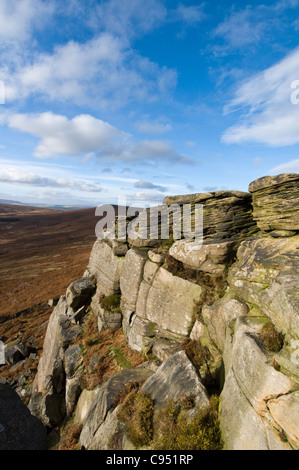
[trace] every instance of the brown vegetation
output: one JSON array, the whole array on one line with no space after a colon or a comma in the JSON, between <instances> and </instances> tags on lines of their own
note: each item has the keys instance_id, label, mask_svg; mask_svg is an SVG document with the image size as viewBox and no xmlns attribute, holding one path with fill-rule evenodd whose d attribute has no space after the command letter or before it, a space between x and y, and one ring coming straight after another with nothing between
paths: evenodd
<instances>
[{"instance_id":1,"label":"brown vegetation","mask_svg":"<svg viewBox=\"0 0 299 470\"><path fill-rule=\"evenodd\" d=\"M97 221L94 208L68 211L44 209L22 206L0 204L0 339L6 344L13 341L26 341L33 336L36 349L41 354L48 318L53 310L47 304L49 298L56 298L63 294L70 283L77 279L81 278L88 262L91 248L95 240L94 228ZM0 373L0 378L11 376L19 374L19 370L8 373L10 366L2 366ZM34 370L37 364L30 364L30 369Z\"/></svg>"}]
</instances>

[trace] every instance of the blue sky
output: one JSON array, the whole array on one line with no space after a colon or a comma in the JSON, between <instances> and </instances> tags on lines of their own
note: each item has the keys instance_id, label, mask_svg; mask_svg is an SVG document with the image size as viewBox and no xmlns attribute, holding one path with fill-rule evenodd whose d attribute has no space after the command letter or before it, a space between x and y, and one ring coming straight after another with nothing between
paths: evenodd
<instances>
[{"instance_id":1,"label":"blue sky","mask_svg":"<svg viewBox=\"0 0 299 470\"><path fill-rule=\"evenodd\" d=\"M118 197L126 197L128 204L148 205L161 203L166 195L233 189L247 191L250 182L262 176L299 171L299 0L251 1L246 2L173 0L65 0L0 0L0 199L11 199L40 204L68 204L94 206L104 203L117 203Z\"/></svg>"}]
</instances>

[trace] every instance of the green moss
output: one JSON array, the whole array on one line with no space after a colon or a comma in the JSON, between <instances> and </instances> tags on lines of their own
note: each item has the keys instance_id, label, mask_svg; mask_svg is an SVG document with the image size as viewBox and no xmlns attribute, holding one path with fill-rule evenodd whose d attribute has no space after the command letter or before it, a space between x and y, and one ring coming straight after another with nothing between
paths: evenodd
<instances>
[{"instance_id":1,"label":"green moss","mask_svg":"<svg viewBox=\"0 0 299 470\"><path fill-rule=\"evenodd\" d=\"M106 296L102 295L100 298L100 306L104 309L108 311L115 311L119 312L121 311L120 306L120 302L121 296L118 294L112 294L114 295Z\"/></svg>"},{"instance_id":2,"label":"green moss","mask_svg":"<svg viewBox=\"0 0 299 470\"><path fill-rule=\"evenodd\" d=\"M127 359L120 348L116 346L111 346L110 348L110 352L111 354L114 358L116 362L120 367L122 369L132 368L132 366L131 362L127 360Z\"/></svg>"}]
</instances>

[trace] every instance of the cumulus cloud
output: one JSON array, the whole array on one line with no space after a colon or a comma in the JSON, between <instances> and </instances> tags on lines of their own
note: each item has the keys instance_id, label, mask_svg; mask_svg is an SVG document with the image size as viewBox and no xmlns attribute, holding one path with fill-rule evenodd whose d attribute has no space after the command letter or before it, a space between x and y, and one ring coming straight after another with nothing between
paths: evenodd
<instances>
[{"instance_id":1,"label":"cumulus cloud","mask_svg":"<svg viewBox=\"0 0 299 470\"><path fill-rule=\"evenodd\" d=\"M165 67L161 67L156 63L136 53L119 38L109 33L104 32L84 43L79 43L73 40L65 44L56 46L53 53L36 53L30 61L19 58L16 64L3 65L0 69L0 76L5 83L6 91L6 102L10 102L35 96L61 102L70 102L80 105L87 105L91 107L112 108L119 108L133 101L152 101L157 100L159 96L170 94L177 84L177 71Z\"/></svg>"},{"instance_id":2,"label":"cumulus cloud","mask_svg":"<svg viewBox=\"0 0 299 470\"><path fill-rule=\"evenodd\" d=\"M90 183L85 181L68 178L55 178L45 177L31 172L27 172L23 170L16 168L6 168L4 169L0 169L0 181L4 183L11 183L31 186L42 187L61 187L67 189L75 190L85 192L99 192L103 190L99 185Z\"/></svg>"},{"instance_id":3,"label":"cumulus cloud","mask_svg":"<svg viewBox=\"0 0 299 470\"><path fill-rule=\"evenodd\" d=\"M168 161L174 163L190 163L190 159L176 151L169 143L159 140L152 140L136 141L131 135L116 128L108 123L89 115L83 114L70 119L65 116L55 114L51 112L36 114L2 114L0 122L12 128L22 132L28 133L40 139L34 151L34 155L39 158L49 158L61 155L76 156L96 156L100 159L119 161L156 163Z\"/></svg>"},{"instance_id":4,"label":"cumulus cloud","mask_svg":"<svg viewBox=\"0 0 299 470\"><path fill-rule=\"evenodd\" d=\"M298 79L299 75L299 49L296 49L280 62L254 76L240 85L233 99L224 110L226 114L235 111L242 111L243 115L238 123L226 130L222 137L222 141L226 143L259 142L271 146L282 146L293 145L299 142L299 105L291 103L291 96L294 91L291 87L292 82Z\"/></svg>"},{"instance_id":5,"label":"cumulus cloud","mask_svg":"<svg viewBox=\"0 0 299 470\"><path fill-rule=\"evenodd\" d=\"M177 84L178 76L176 70L159 64L139 54L133 46L134 38L141 37L169 22L176 22L180 25L191 26L202 20L204 4L186 6L180 3L176 9L167 8L162 0L118 0L82 2L75 0L65 2L37 0L0 0L0 40L18 40L22 49L17 53L6 47L1 51L0 75L6 86L6 103L29 99L33 97L61 102L68 102L102 109L119 108L133 102L152 102L162 97L167 98L171 95ZM84 42L74 40L55 46L53 50L41 52L38 41L33 41L33 34L38 28L42 30L53 17L59 22L82 22L89 27L94 36Z\"/></svg>"},{"instance_id":6,"label":"cumulus cloud","mask_svg":"<svg viewBox=\"0 0 299 470\"><path fill-rule=\"evenodd\" d=\"M9 115L7 118L8 125L12 128L31 134L41 139L35 150L34 154L36 157L45 158L63 154L76 156L96 151L101 148L116 140L121 141L128 136L109 124L90 115L80 115L70 119L62 115L57 115L49 112L38 114L23 114Z\"/></svg>"},{"instance_id":7,"label":"cumulus cloud","mask_svg":"<svg viewBox=\"0 0 299 470\"><path fill-rule=\"evenodd\" d=\"M39 0L1 0L0 5L0 40L5 43L10 42L22 42L31 38L32 29L40 29L44 24L48 22L55 10L55 6L53 2L47 2Z\"/></svg>"}]
</instances>

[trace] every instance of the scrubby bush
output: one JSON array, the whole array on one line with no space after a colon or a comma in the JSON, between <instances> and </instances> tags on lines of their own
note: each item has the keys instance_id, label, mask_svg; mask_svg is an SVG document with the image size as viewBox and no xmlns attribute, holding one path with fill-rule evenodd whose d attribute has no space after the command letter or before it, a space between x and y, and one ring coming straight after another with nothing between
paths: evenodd
<instances>
[{"instance_id":1,"label":"scrubby bush","mask_svg":"<svg viewBox=\"0 0 299 470\"><path fill-rule=\"evenodd\" d=\"M153 437L153 425L154 403L146 394L141 393L137 393L134 389L126 398L120 407L118 418L126 424L126 434L135 447L139 448L144 446L148 446L151 444Z\"/></svg>"},{"instance_id":2,"label":"scrubby bush","mask_svg":"<svg viewBox=\"0 0 299 470\"><path fill-rule=\"evenodd\" d=\"M203 412L199 411L195 417L189 418L182 404L170 400L167 405L159 410L155 417L154 424L154 438L153 447L157 450L221 450L222 446L221 435L218 417L218 396L211 396L210 405L209 409Z\"/></svg>"},{"instance_id":3,"label":"scrubby bush","mask_svg":"<svg viewBox=\"0 0 299 470\"><path fill-rule=\"evenodd\" d=\"M282 349L284 342L284 335L276 330L275 326L270 322L269 323L265 323L265 324L261 330L259 336L265 349L270 352L278 352Z\"/></svg>"}]
</instances>

